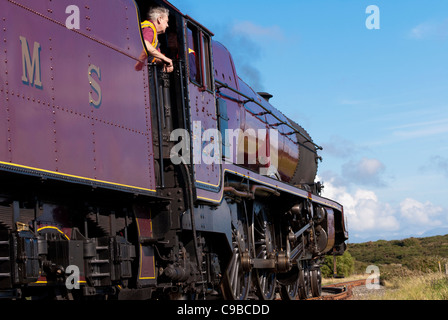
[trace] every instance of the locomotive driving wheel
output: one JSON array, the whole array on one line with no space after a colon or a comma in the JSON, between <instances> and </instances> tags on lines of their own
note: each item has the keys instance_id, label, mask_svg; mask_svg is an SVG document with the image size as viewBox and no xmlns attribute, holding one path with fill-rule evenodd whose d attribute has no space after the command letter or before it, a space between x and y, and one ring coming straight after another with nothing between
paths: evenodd
<instances>
[{"instance_id":1,"label":"locomotive driving wheel","mask_svg":"<svg viewBox=\"0 0 448 320\"><path fill-rule=\"evenodd\" d=\"M286 283L281 283L281 288L280 293L283 301L284 300L297 300L299 293L300 286L301 282L301 279L299 273L301 268L295 267L291 269L292 278ZM302 273L302 277L303 279L303 275Z\"/></svg>"},{"instance_id":2,"label":"locomotive driving wheel","mask_svg":"<svg viewBox=\"0 0 448 320\"><path fill-rule=\"evenodd\" d=\"M232 222L232 243L233 253L223 278L222 283L222 290L225 299L230 300L246 300L250 291L251 281L250 252L248 226L244 217L242 217L236 221Z\"/></svg>"},{"instance_id":3,"label":"locomotive driving wheel","mask_svg":"<svg viewBox=\"0 0 448 320\"><path fill-rule=\"evenodd\" d=\"M264 206L256 202L253 204L252 219L251 232L254 255L254 259L272 259L275 255L275 241L274 226L271 222ZM262 300L271 300L275 298L276 284L276 272L272 269L255 269L254 274L258 297Z\"/></svg>"},{"instance_id":4,"label":"locomotive driving wheel","mask_svg":"<svg viewBox=\"0 0 448 320\"><path fill-rule=\"evenodd\" d=\"M298 261L297 265L291 271L292 276L287 283L282 283L281 289L280 293L283 300L304 300L309 298L310 294L310 271L308 265L306 261Z\"/></svg>"}]
</instances>

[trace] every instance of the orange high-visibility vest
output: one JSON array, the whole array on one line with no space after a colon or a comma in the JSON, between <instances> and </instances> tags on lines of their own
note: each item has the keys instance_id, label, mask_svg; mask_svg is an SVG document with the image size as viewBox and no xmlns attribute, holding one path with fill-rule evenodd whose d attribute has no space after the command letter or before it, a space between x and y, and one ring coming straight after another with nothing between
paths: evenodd
<instances>
[{"instance_id":1,"label":"orange high-visibility vest","mask_svg":"<svg viewBox=\"0 0 448 320\"><path fill-rule=\"evenodd\" d=\"M147 20L146 20L142 22L141 25L142 30L146 28L150 28L152 29L154 34L151 44L155 49L158 49L159 44L158 40L156 27L154 25L151 21ZM153 62L155 61L155 57L152 61Z\"/></svg>"}]
</instances>

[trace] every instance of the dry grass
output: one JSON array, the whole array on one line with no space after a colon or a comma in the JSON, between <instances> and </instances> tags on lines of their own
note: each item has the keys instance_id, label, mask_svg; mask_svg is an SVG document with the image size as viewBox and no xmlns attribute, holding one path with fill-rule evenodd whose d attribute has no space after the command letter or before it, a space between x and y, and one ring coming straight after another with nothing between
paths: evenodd
<instances>
[{"instance_id":1,"label":"dry grass","mask_svg":"<svg viewBox=\"0 0 448 320\"><path fill-rule=\"evenodd\" d=\"M403 277L398 277L383 281L383 284L387 289L385 293L381 295L377 295L373 294L370 296L370 300L448 300L448 276L441 273L431 273L427 274L419 274Z\"/></svg>"},{"instance_id":2,"label":"dry grass","mask_svg":"<svg viewBox=\"0 0 448 320\"><path fill-rule=\"evenodd\" d=\"M384 278L380 276L381 286L382 290L377 291L375 290L367 290L370 292L362 299L375 300L448 300L448 276L444 273L433 273L413 272L400 268L402 272L396 272L392 275L388 274ZM323 279L322 284L323 286L331 284L359 280L368 278L369 274L362 274L360 275L354 275L347 278L337 279Z\"/></svg>"},{"instance_id":3,"label":"dry grass","mask_svg":"<svg viewBox=\"0 0 448 320\"><path fill-rule=\"evenodd\" d=\"M366 274L365 275L361 274L356 274L358 275L351 275L350 277L340 278L326 278L322 279L322 284L323 286L327 285L340 283L345 282L354 281L364 279L366 279L370 276Z\"/></svg>"}]
</instances>

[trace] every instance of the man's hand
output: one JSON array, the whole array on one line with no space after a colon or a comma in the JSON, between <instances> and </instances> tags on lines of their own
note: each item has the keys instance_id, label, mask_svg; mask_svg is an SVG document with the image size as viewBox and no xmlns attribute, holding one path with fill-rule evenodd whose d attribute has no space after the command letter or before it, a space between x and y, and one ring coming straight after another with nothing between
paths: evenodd
<instances>
[{"instance_id":1,"label":"man's hand","mask_svg":"<svg viewBox=\"0 0 448 320\"><path fill-rule=\"evenodd\" d=\"M135 68L136 71L141 71L143 68L145 61L147 58L146 52L147 51L143 50L139 58L139 61L136 63Z\"/></svg>"},{"instance_id":2,"label":"man's hand","mask_svg":"<svg viewBox=\"0 0 448 320\"><path fill-rule=\"evenodd\" d=\"M165 62L164 60L165 65L164 67L164 71L169 73L173 72L174 68L174 67L172 59L168 58L166 58Z\"/></svg>"},{"instance_id":3,"label":"man's hand","mask_svg":"<svg viewBox=\"0 0 448 320\"><path fill-rule=\"evenodd\" d=\"M164 70L164 72L169 73L173 72L174 70L174 66L170 66L172 67L165 65Z\"/></svg>"}]
</instances>

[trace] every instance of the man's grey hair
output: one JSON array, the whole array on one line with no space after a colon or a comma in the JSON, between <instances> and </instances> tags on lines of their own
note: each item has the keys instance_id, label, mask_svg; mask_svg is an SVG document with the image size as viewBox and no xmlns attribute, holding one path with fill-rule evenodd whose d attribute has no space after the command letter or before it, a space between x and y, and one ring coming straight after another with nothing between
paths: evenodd
<instances>
[{"instance_id":1,"label":"man's grey hair","mask_svg":"<svg viewBox=\"0 0 448 320\"><path fill-rule=\"evenodd\" d=\"M150 8L148 15L149 20L153 21L154 22L160 17L165 15L168 16L169 16L169 11L167 8L161 7Z\"/></svg>"}]
</instances>

